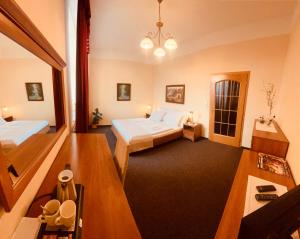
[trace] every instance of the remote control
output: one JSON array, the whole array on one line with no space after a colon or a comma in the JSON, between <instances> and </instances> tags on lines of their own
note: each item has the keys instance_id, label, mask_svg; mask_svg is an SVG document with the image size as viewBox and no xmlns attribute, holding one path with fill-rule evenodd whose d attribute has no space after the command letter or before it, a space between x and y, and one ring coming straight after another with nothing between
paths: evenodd
<instances>
[{"instance_id":1,"label":"remote control","mask_svg":"<svg viewBox=\"0 0 300 239\"><path fill-rule=\"evenodd\" d=\"M257 201L270 201L274 200L278 198L278 195L276 194L256 194L255 197Z\"/></svg>"},{"instance_id":2,"label":"remote control","mask_svg":"<svg viewBox=\"0 0 300 239\"><path fill-rule=\"evenodd\" d=\"M276 189L274 185L262 185L260 186L256 186L256 187L258 191L258 192L262 193L260 192L269 192L276 191Z\"/></svg>"}]
</instances>

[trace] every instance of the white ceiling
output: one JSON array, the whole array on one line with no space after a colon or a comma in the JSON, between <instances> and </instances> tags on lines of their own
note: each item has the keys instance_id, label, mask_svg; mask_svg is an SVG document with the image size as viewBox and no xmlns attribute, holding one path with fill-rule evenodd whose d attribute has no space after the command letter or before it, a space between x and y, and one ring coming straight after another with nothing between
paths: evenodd
<instances>
[{"instance_id":1,"label":"white ceiling","mask_svg":"<svg viewBox=\"0 0 300 239\"><path fill-rule=\"evenodd\" d=\"M290 29L291 24L298 0L164 0L162 4L162 19L165 24L163 31L172 33L177 41L179 46L177 50L168 56L169 58L187 54L207 47L263 37L288 33ZM139 47L139 42L147 32L156 30L155 23L157 19L158 4L156 0L91 0L91 9L92 13L91 26L91 57L111 59L122 59L138 61L149 63L155 63L155 58L151 52L146 52Z\"/></svg>"}]
</instances>

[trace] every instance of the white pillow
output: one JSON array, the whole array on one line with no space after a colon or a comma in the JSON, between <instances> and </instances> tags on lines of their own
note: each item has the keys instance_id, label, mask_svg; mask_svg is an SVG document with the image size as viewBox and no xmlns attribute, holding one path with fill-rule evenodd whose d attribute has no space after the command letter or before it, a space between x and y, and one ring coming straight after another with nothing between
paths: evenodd
<instances>
[{"instance_id":1,"label":"white pillow","mask_svg":"<svg viewBox=\"0 0 300 239\"><path fill-rule=\"evenodd\" d=\"M166 112L161 110L156 111L152 112L149 118L151 120L155 122L160 122L162 121L164 116L165 116Z\"/></svg>"},{"instance_id":2,"label":"white pillow","mask_svg":"<svg viewBox=\"0 0 300 239\"><path fill-rule=\"evenodd\" d=\"M0 125L2 125L6 123L8 122L6 121L1 117L0 118Z\"/></svg>"},{"instance_id":3,"label":"white pillow","mask_svg":"<svg viewBox=\"0 0 300 239\"><path fill-rule=\"evenodd\" d=\"M183 117L184 119L185 113L186 112L176 111L171 111L167 112L163 119L163 122L169 126L172 127L176 128L181 126L182 122Z\"/></svg>"}]
</instances>

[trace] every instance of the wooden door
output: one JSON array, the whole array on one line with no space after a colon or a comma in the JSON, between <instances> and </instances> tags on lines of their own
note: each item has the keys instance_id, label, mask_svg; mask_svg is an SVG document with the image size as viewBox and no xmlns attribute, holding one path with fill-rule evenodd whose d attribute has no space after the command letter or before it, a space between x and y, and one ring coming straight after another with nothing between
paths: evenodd
<instances>
[{"instance_id":1,"label":"wooden door","mask_svg":"<svg viewBox=\"0 0 300 239\"><path fill-rule=\"evenodd\" d=\"M213 141L238 147L242 146L241 145L241 140L243 128L244 115L246 100L248 85L248 81L250 72L237 72L233 73L226 73L214 74L211 79L210 96L210 118L209 139Z\"/></svg>"}]
</instances>

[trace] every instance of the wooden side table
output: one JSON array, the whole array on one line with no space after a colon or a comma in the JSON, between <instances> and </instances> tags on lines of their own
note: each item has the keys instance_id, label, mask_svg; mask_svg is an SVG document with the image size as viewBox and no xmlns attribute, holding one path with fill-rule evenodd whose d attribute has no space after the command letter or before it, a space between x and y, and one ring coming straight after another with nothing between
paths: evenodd
<instances>
[{"instance_id":1,"label":"wooden side table","mask_svg":"<svg viewBox=\"0 0 300 239\"><path fill-rule=\"evenodd\" d=\"M8 122L14 121L13 120L13 116L8 116L3 119Z\"/></svg>"},{"instance_id":2,"label":"wooden side table","mask_svg":"<svg viewBox=\"0 0 300 239\"><path fill-rule=\"evenodd\" d=\"M195 123L185 123L183 129L183 137L184 137L194 142L199 138L201 137L201 124Z\"/></svg>"},{"instance_id":3,"label":"wooden side table","mask_svg":"<svg viewBox=\"0 0 300 239\"><path fill-rule=\"evenodd\" d=\"M151 115L152 114L146 113L145 116L145 118L149 118Z\"/></svg>"},{"instance_id":4,"label":"wooden side table","mask_svg":"<svg viewBox=\"0 0 300 239\"><path fill-rule=\"evenodd\" d=\"M288 150L289 144L289 142L285 135L275 120L272 121L277 131L276 133L264 131L256 130L256 124L259 120L255 120L253 131L251 149L253 151L260 152L273 155L279 157L285 158Z\"/></svg>"}]
</instances>

